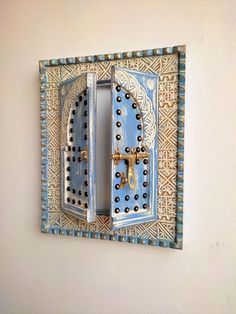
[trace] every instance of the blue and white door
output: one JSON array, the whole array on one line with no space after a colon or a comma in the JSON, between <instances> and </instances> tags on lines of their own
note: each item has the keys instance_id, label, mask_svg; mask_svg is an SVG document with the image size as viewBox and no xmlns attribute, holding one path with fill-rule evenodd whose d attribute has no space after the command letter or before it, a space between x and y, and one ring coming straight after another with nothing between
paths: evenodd
<instances>
[{"instance_id":1,"label":"blue and white door","mask_svg":"<svg viewBox=\"0 0 236 314\"><path fill-rule=\"evenodd\" d=\"M74 79L64 82L60 86L61 116L61 190L61 204L63 210L80 218L89 222L95 221L96 217L96 75L93 73L85 73Z\"/></svg>"},{"instance_id":2,"label":"blue and white door","mask_svg":"<svg viewBox=\"0 0 236 314\"><path fill-rule=\"evenodd\" d=\"M110 208L112 229L116 229L131 226L140 223L150 222L157 219L157 186L158 154L157 156L158 140L157 134L158 126L158 76L118 67L113 67L111 76L112 80L112 140L111 191L111 210Z\"/></svg>"}]
</instances>

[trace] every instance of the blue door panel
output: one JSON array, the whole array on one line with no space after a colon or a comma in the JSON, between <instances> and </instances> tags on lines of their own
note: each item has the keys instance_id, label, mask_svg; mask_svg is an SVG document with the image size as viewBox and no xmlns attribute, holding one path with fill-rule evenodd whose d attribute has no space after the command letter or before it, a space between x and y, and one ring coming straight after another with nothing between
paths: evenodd
<instances>
[{"instance_id":1,"label":"blue door panel","mask_svg":"<svg viewBox=\"0 0 236 314\"><path fill-rule=\"evenodd\" d=\"M85 73L75 79L63 82L60 86L61 116L61 178L62 198L61 200L62 210L86 221L91 222L95 221L96 215L96 164L95 160L96 144L95 140L96 124L96 78L94 73Z\"/></svg>"},{"instance_id":2,"label":"blue door panel","mask_svg":"<svg viewBox=\"0 0 236 314\"><path fill-rule=\"evenodd\" d=\"M158 104L157 100L158 86L158 79L157 75L144 73L117 67L112 67L112 158L111 181L111 219L112 229L116 229L131 226L140 223L150 222L157 219L157 191L158 179L157 175L158 163L157 153L158 143L157 131L158 121Z\"/></svg>"}]
</instances>

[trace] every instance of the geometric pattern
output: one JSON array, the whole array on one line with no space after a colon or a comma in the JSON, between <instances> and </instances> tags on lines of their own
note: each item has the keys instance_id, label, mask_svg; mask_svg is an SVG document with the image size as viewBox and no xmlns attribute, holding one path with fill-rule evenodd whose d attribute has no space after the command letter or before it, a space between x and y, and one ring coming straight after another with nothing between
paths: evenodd
<instances>
[{"instance_id":1,"label":"geometric pattern","mask_svg":"<svg viewBox=\"0 0 236 314\"><path fill-rule=\"evenodd\" d=\"M66 96L64 101L64 105L61 118L61 140L60 138L61 144L61 148L63 148L69 145L69 136L67 130L70 127L67 124L71 117L70 118L68 117L72 115L71 110L72 107L75 102L76 98L82 91L86 89L87 85L87 75L82 75L73 85L68 92ZM64 85L62 89L61 88L61 93L66 93Z\"/></svg>"},{"instance_id":2,"label":"geometric pattern","mask_svg":"<svg viewBox=\"0 0 236 314\"><path fill-rule=\"evenodd\" d=\"M140 85L139 81L129 72L129 74L122 69L117 68L115 72L115 79L117 84L120 85L131 92L140 109L142 113L144 128L144 141L147 147L150 148L153 146L155 140L156 132L156 122L155 113L152 109L152 100L148 97L144 87Z\"/></svg>"},{"instance_id":3,"label":"geometric pattern","mask_svg":"<svg viewBox=\"0 0 236 314\"><path fill-rule=\"evenodd\" d=\"M42 145L42 223L41 232L56 233L123 241L127 242L166 246L176 248L182 248L182 224L183 202L183 150L184 106L185 46L171 48L148 50L144 52L135 52L118 54L43 61L40 62L41 96L41 123ZM96 72L98 80L106 80L110 79L112 65L144 72L159 74L159 94L158 157L158 219L159 220L113 231L109 228L109 216L97 216L96 223L88 223L62 212L60 205L60 110L58 91L59 82L73 78L85 72Z\"/></svg>"}]
</instances>

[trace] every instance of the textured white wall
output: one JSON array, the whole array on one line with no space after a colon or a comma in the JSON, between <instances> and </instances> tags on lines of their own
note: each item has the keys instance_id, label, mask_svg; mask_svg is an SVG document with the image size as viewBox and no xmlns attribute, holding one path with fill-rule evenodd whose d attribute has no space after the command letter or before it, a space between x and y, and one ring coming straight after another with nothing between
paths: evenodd
<instances>
[{"instance_id":1,"label":"textured white wall","mask_svg":"<svg viewBox=\"0 0 236 314\"><path fill-rule=\"evenodd\" d=\"M173 314L177 313L226 314L236 313L236 148L235 136L236 132L236 79L236 9L235 0L182 1L132 0L121 1L89 0L46 0L36 1L16 0L8 1L0 0L0 82L1 178L0 187L1 195L0 218L0 313L34 314L41 313L144 313ZM41 234L39 230L40 218L40 141L38 59L44 59L121 51L125 51L167 46L177 44L187 44L187 65L185 185L184 250L180 251L126 244Z\"/></svg>"}]
</instances>

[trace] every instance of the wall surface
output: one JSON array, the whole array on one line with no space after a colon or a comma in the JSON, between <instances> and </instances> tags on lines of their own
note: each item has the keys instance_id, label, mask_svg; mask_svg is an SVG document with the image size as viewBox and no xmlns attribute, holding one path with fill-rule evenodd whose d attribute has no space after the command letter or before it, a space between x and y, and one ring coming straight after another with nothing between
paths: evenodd
<instances>
[{"instance_id":1,"label":"wall surface","mask_svg":"<svg viewBox=\"0 0 236 314\"><path fill-rule=\"evenodd\" d=\"M8 1L0 0L0 87L1 172L0 239L0 313L34 314L41 313L99 313L142 313L173 314L177 313L226 314L236 314L236 140L236 102L236 0L184 0L145 0L108 1L102 0L46 0L36 1L16 0ZM187 44L187 84L186 107L184 251L180 251L104 241L41 234L39 230L40 216L40 141L38 60L45 59L170 46L178 44Z\"/></svg>"}]
</instances>

